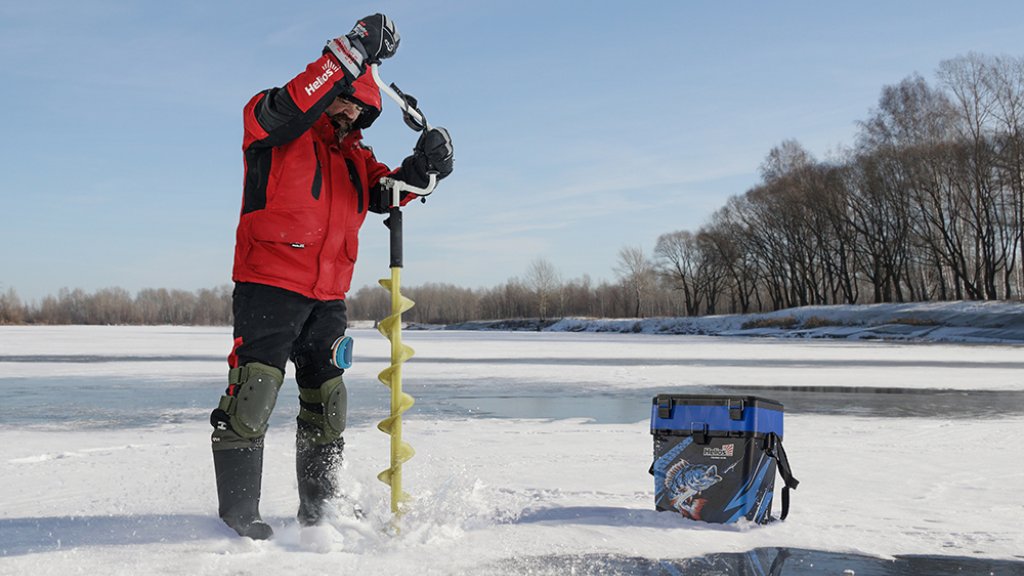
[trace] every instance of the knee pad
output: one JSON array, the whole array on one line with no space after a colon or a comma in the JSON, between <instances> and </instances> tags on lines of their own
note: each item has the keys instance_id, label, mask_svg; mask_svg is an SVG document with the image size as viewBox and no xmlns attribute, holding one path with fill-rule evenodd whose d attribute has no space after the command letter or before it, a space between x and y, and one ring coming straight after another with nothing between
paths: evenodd
<instances>
[{"instance_id":1,"label":"knee pad","mask_svg":"<svg viewBox=\"0 0 1024 576\"><path fill-rule=\"evenodd\" d=\"M300 410L298 418L300 427L305 429L309 437L317 444L326 444L335 441L340 438L346 427L347 411L347 390L340 375L324 382L317 388L299 388Z\"/></svg>"},{"instance_id":2,"label":"knee pad","mask_svg":"<svg viewBox=\"0 0 1024 576\"><path fill-rule=\"evenodd\" d=\"M268 421L276 403L277 397L284 378L283 373L277 368L260 363L251 363L231 370L229 374L229 384L227 393L221 397L218 409L222 411L232 431L246 441L265 436Z\"/></svg>"}]
</instances>

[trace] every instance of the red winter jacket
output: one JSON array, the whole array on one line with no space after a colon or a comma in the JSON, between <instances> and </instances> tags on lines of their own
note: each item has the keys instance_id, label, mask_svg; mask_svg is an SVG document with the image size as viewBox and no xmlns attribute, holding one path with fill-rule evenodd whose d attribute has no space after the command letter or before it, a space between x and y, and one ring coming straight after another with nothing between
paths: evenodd
<instances>
[{"instance_id":1,"label":"red winter jacket","mask_svg":"<svg viewBox=\"0 0 1024 576\"><path fill-rule=\"evenodd\" d=\"M410 182L421 180L408 169L393 172L375 158L371 149L362 145L360 128L367 128L380 113L381 96L369 72L353 82L331 54L322 56L282 88L266 90L252 98L244 109L244 134L243 147L245 167L243 204L236 236L233 281L252 282L283 288L319 300L343 299L349 288L358 251L358 233L368 211L383 212L387 206L380 206L379 179L389 173L402 180L402 172L412 176ZM339 145L325 110L338 94L356 99L365 106L352 131Z\"/></svg>"}]
</instances>

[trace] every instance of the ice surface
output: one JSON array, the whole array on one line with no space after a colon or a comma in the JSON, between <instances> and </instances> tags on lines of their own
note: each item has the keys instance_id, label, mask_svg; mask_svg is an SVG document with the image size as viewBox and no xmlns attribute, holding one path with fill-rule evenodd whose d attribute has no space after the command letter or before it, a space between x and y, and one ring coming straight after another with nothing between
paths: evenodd
<instances>
[{"instance_id":1,"label":"ice surface","mask_svg":"<svg viewBox=\"0 0 1024 576\"><path fill-rule=\"evenodd\" d=\"M385 413L385 390L374 379L386 362L387 342L370 330L356 330L356 365L346 376L361 415L347 433L346 466L340 478L347 495L330 524L311 530L297 527L293 456L294 383L286 382L268 438L262 509L278 536L268 543L237 538L217 520L206 416L222 391L229 328L125 327L0 327L0 574L225 574L352 573L377 574L660 573L691 558L741 558L780 548L848 553L851 570L856 556L939 555L999 560L1024 560L1024 445L1019 441L1024 415L1000 405L1024 390L1020 345L749 338L596 333L408 332L407 338L418 354L405 367L406 386L423 392L405 421L405 436L418 453L404 468L405 487L415 498L396 530L388 510L386 487L374 478L387 464L387 438L373 423ZM978 399L995 393L991 411L926 413L816 411L807 406L786 414L785 445L800 486L793 494L790 519L767 526L702 524L654 511L650 437L644 395L653 390L680 392L726 385L761 388L768 397L786 387L807 387L801 401L813 403L817 389L900 388L922 397L950 389ZM597 419L557 416L563 408L546 410L544 419L522 417L531 401L541 408L561 397L615 396L617 392L640 403L635 419L628 411ZM121 422L127 413L144 410L147 400L176 415L168 420ZM113 405L104 424L86 425L95 394ZM91 384L82 390L66 384L80 378ZM364 510L365 518L355 519L354 505ZM518 408L503 412L503 401Z\"/></svg>"}]
</instances>

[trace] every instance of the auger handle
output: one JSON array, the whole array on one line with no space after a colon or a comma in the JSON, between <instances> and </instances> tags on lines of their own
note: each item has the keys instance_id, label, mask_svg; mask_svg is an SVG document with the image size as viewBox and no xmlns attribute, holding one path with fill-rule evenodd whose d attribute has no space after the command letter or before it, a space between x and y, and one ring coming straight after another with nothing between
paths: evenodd
<instances>
[{"instance_id":1,"label":"auger handle","mask_svg":"<svg viewBox=\"0 0 1024 576\"><path fill-rule=\"evenodd\" d=\"M427 173L429 180L426 187L421 188L390 177L385 177L381 178L380 183L383 187L391 191L390 207L399 207L403 192L409 192L417 195L423 197L430 195L435 190L437 183L437 172L432 171Z\"/></svg>"},{"instance_id":2,"label":"auger handle","mask_svg":"<svg viewBox=\"0 0 1024 576\"><path fill-rule=\"evenodd\" d=\"M430 127L422 113L411 105L399 94L382 80L379 74L378 64L372 64L370 68L373 78L378 87L394 101L395 101L403 112L409 115L423 126L425 130L430 130Z\"/></svg>"},{"instance_id":3,"label":"auger handle","mask_svg":"<svg viewBox=\"0 0 1024 576\"><path fill-rule=\"evenodd\" d=\"M379 73L379 65L375 63L370 66L370 71L377 86L399 106L403 113L408 115L423 126L423 130L431 130L424 115L417 109L409 104L407 100L394 89L383 81ZM437 172L428 172L429 180L428 185L423 188L418 187L387 177L381 179L381 185L391 190L391 207L400 206L401 193L408 192L424 197L432 193L437 185Z\"/></svg>"}]
</instances>

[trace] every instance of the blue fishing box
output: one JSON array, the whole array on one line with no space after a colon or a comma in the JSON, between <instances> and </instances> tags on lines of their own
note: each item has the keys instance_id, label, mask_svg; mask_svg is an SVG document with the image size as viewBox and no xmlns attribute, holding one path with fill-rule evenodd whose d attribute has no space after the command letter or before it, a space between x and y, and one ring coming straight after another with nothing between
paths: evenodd
<instances>
[{"instance_id":1,"label":"blue fishing box","mask_svg":"<svg viewBox=\"0 0 1024 576\"><path fill-rule=\"evenodd\" d=\"M753 396L709 396L662 394L653 398L650 429L654 439L654 461L650 471L654 477L656 510L676 512L687 518L715 523L731 523L743 519L762 524L770 521L775 491L775 468L779 470L785 484L782 493L782 520L788 515L789 490L796 488L798 481L793 477L782 445L784 408L781 403Z\"/></svg>"}]
</instances>

